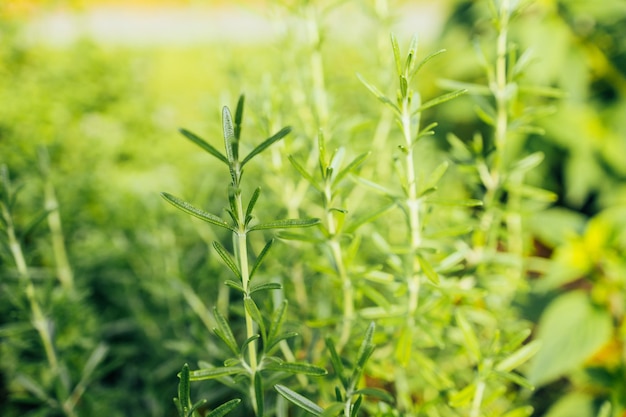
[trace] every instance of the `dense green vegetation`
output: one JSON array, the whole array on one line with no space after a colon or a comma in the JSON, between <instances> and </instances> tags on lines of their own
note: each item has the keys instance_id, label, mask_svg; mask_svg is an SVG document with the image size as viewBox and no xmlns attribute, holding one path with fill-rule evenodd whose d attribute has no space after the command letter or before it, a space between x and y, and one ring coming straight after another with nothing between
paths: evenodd
<instances>
[{"instance_id":1,"label":"dense green vegetation","mask_svg":"<svg viewBox=\"0 0 626 417\"><path fill-rule=\"evenodd\" d=\"M393 34L402 5L389 1L277 2L271 6L278 33L272 45L222 42L185 48L155 47L140 49L99 44L86 38L61 49L36 43L24 35L28 19L0 12L0 411L3 416L169 416L186 414L195 403L197 415L294 415L463 416L622 416L626 411L626 45L626 7L621 0L447 1L445 24L432 42ZM358 37L327 29L331 22L349 22L357 16L365 22Z\"/></svg>"}]
</instances>

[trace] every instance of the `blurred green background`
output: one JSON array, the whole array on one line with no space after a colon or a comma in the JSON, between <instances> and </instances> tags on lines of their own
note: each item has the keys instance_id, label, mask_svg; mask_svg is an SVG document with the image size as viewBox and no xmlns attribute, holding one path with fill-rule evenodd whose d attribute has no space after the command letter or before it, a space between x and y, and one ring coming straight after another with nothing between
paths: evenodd
<instances>
[{"instance_id":1,"label":"blurred green background","mask_svg":"<svg viewBox=\"0 0 626 417\"><path fill-rule=\"evenodd\" d=\"M164 204L158 192L170 190L220 212L221 202L212 203L211 194L224 192L205 155L180 137L176 129L186 127L218 146L221 140L219 113L223 105L234 106L239 93L247 94L247 132L259 132L257 141L286 124L294 126L294 137L313 134L301 110L311 49L302 39L298 10L306 1L268 2L13 0L0 3L0 163L8 167L13 182L23 186L15 207L16 224L23 235L23 245L47 315L54 318L54 334L67 367L67 378L76 384L90 355L101 341L109 347L105 361L92 374L80 406L82 416L172 416L177 373L183 361L193 361L214 349L199 318L189 307L192 287L208 307L218 301L216 283L225 279L219 262L209 254L210 233ZM583 417L597 398L626 399L624 306L626 269L626 1L537 0L515 25L513 37L521 49L532 48L535 62L527 76L532 83L563 90L554 114L539 119L545 135L531 135L524 145L526 151L542 150L547 158L531 179L535 184L559 194L556 206L537 215L530 226L537 239L537 253L556 262L543 289L546 299L565 289L584 288L600 303L610 303L613 329L599 352L566 366L566 375L539 389L534 400L538 415ZM478 1L389 1L388 16L381 7L382 1L319 2L324 31L321 45L334 131L358 151L368 147L378 108L354 75L358 72L385 80L389 55L388 34L391 30L407 44L411 33L420 33L424 54L444 47L449 52L426 69L418 83L425 98L441 93L438 79L485 82L471 42L484 31L488 19ZM29 325L29 313L7 247L0 255L0 408L3 416L55 415L43 395L52 384L39 343ZM53 184L77 292L69 295L55 284L55 258L46 227L26 227L43 209L46 178ZM471 97L465 97L425 115L440 124L439 130L466 138L484 128L475 115ZM540 301L526 314L536 322L546 301ZM50 173L42 175L41 150L49 155Z\"/></svg>"}]
</instances>

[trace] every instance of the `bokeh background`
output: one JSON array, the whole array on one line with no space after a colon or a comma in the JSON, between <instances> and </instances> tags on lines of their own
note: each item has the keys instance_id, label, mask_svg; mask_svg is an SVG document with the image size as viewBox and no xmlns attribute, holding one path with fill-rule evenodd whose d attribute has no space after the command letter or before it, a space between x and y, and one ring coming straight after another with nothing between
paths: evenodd
<instances>
[{"instance_id":1,"label":"bokeh background","mask_svg":"<svg viewBox=\"0 0 626 417\"><path fill-rule=\"evenodd\" d=\"M426 98L443 92L442 79L485 82L471 41L485 31L488 19L475 1L322 1L314 3L322 29L321 44L309 45L304 24L307 1L4 0L0 1L0 163L6 166L13 183L22 186L14 213L32 275L64 361L68 387L84 379L86 389L78 408L82 416L170 416L180 363L201 357L207 346L206 330L191 307L198 293L209 307L220 299L215 283L226 279L218 260L207 250L212 234L169 208L158 194L165 189L212 205L212 194L222 190L205 155L179 137L178 128L186 127L220 146L220 107L234 106L239 93L246 93L249 129L264 137L287 123L302 133L311 125L302 110L311 74L306 70L314 46L323 53L332 125L356 151L367 149L373 129L370 116L379 109L355 76L357 72L385 82L391 74L388 34L393 31L404 44L417 32L424 54L444 47L449 52L423 71L417 85ZM553 113L537 121L546 134L530 136L524 145L527 152L542 150L547 157L531 179L535 184L559 195L554 206L535 217L530 227L537 238L537 254L554 262L550 280L525 315L535 323L555 293L582 288L597 302L610 304L612 330L594 345L593 352L563 364L560 376L540 386L533 400L537 415L590 417L599 400L609 398L624 405L626 394L626 325L624 321L626 261L626 3L621 0L537 0L514 26L513 36L521 49L532 48L534 62L527 77L535 84L562 90ZM3 416L63 415L50 400L51 380L8 249L3 246L0 258L0 408ZM58 257L46 226L28 227L50 201L49 186L58 205L73 287L71 293L56 283ZM463 139L483 129L469 96L426 115ZM99 347L107 345L106 357L92 371L85 367Z\"/></svg>"}]
</instances>

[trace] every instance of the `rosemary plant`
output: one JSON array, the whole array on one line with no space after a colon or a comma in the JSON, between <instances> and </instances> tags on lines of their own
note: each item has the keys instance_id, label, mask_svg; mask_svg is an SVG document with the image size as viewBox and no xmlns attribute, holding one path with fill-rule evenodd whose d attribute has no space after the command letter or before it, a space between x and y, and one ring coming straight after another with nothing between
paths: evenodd
<instances>
[{"instance_id":1,"label":"rosemary plant","mask_svg":"<svg viewBox=\"0 0 626 417\"><path fill-rule=\"evenodd\" d=\"M286 318L287 302L283 302L271 315L268 323L253 296L258 296L268 291L281 291L281 285L273 282L256 283L252 280L275 241L271 238L258 254L254 262L250 262L248 235L254 231L309 227L319 224L319 219L285 219L262 223L255 222L253 215L255 205L260 195L260 188L255 189L244 209L241 185L244 167L255 157L283 138L290 132L290 128L284 128L255 147L242 159L239 152L244 104L244 99L242 95L238 101L234 119L228 107L223 107L222 120L225 155L191 131L181 130L182 134L228 167L230 178L228 189L228 200L229 206L226 210L232 222L227 222L217 215L203 211L168 193L162 193L163 197L174 206L210 224L231 231L234 244L234 254L229 252L219 241L213 242L213 248L237 280L226 280L226 284L241 294L246 333L243 341L238 342L226 317L214 308L217 326L214 330L233 356L220 367L211 367L190 371L184 367L180 375L183 392L177 401L180 410L189 413L193 408L187 398L186 377L191 381L221 378L231 385L242 378L247 386L245 391L256 416L263 416L265 411L264 388L268 375L297 374L320 376L326 373L325 369L301 362L285 362L274 354L281 348L286 348L281 342L298 335L292 332L282 332L282 326Z\"/></svg>"}]
</instances>

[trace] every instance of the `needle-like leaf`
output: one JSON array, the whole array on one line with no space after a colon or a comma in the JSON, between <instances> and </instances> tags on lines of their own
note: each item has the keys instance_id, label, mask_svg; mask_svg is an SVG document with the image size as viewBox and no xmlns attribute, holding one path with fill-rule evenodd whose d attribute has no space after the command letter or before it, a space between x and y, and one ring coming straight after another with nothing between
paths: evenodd
<instances>
[{"instance_id":1,"label":"needle-like leaf","mask_svg":"<svg viewBox=\"0 0 626 417\"><path fill-rule=\"evenodd\" d=\"M179 129L180 133L209 153L221 161L228 165L228 160L221 152L204 140L195 134L185 129Z\"/></svg>"},{"instance_id":2,"label":"needle-like leaf","mask_svg":"<svg viewBox=\"0 0 626 417\"><path fill-rule=\"evenodd\" d=\"M232 231L236 233L237 231L236 229L221 218L217 216L199 209L184 201L168 193L162 192L161 196L170 203L183 211L209 223Z\"/></svg>"},{"instance_id":3,"label":"needle-like leaf","mask_svg":"<svg viewBox=\"0 0 626 417\"><path fill-rule=\"evenodd\" d=\"M291 132L291 127L285 127L275 134L260 144L255 148L242 160L241 165L242 167L254 157L266 149L274 143L280 140L284 137Z\"/></svg>"}]
</instances>

